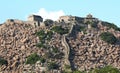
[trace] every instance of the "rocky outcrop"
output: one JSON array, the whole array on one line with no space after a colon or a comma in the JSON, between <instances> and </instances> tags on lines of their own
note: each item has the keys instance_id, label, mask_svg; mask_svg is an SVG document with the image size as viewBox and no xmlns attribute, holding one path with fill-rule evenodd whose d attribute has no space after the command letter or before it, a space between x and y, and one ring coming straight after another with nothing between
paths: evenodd
<instances>
[{"instance_id":1,"label":"rocky outcrop","mask_svg":"<svg viewBox=\"0 0 120 73\"><path fill-rule=\"evenodd\" d=\"M47 59L47 62L55 62L59 67L58 69L50 70L49 73L61 73L64 69L62 65L67 65L71 66L70 70L72 70L73 65L76 70L78 70L77 69L81 71L88 71L95 68L99 68L103 67L107 65L111 65L119 69L120 69L120 31L116 31L116 30L111 28L111 29L106 26L102 25L102 21L99 23L97 28L90 28L83 31L79 31L75 30L77 26L77 24L80 25L86 26L87 24L84 25L83 18L82 21L80 20L81 23L80 23L76 21L69 21L69 18L67 19L69 23L64 22L64 24L57 22L53 25L59 25L59 24L65 28L69 27L71 25L70 29L68 34L61 35L55 32L53 34L51 39L47 41L47 39L45 39L44 44L47 49L43 47L41 48L36 47L36 44L40 42L41 41L38 36L35 35L36 32L42 30L48 31L52 31L50 26L49 28L46 27L42 28L38 26L32 26L33 22L28 22L16 20L9 20L5 23L1 25L0 26L0 58L2 57L8 61L8 64L6 65L1 65L0 68L0 72L3 73L23 73L36 72L40 73L40 71L44 71L47 70L47 64L43 65L42 63L37 62L37 63L33 65L25 64L27 57L33 53L37 53L39 56L43 56L44 57L48 51L52 52L52 48L57 48L61 54L62 51L62 56L64 56L64 58L63 58L60 56L61 59L58 58L59 54L57 53L52 54L54 55L58 54L58 55L54 57L58 57L57 58ZM107 32L106 31L114 34L118 40L115 44L108 44L100 39L99 35L103 32ZM95 18L87 18L87 21L93 21L98 22L99 20L96 21ZM64 51L64 55L63 53Z\"/></svg>"},{"instance_id":2,"label":"rocky outcrop","mask_svg":"<svg viewBox=\"0 0 120 73\"><path fill-rule=\"evenodd\" d=\"M23 69L23 65L26 60L26 57L30 55L30 54L34 52L41 53L41 50L35 46L37 42L38 44L39 40L38 42L39 39L36 37L35 33L38 28L34 28L33 26L28 24L24 24L10 23L11 24L6 23L0 26L1 27L0 30L1 31L0 34L0 57L2 57L8 61L8 65L6 67L2 67L1 70L2 71L9 71L9 72L14 70L15 71L19 71L20 69L20 73Z\"/></svg>"},{"instance_id":3,"label":"rocky outcrop","mask_svg":"<svg viewBox=\"0 0 120 73\"><path fill-rule=\"evenodd\" d=\"M73 39L69 39L69 43L71 48L72 48L74 55L74 57L73 62L76 69L83 71L86 71L84 70L88 71L95 68L99 68L103 67L107 65L112 65L112 66L117 68L120 69L119 65L120 57L119 59L120 54L119 56L120 48L119 50L120 46L119 44L114 45L108 44L103 41L99 38L100 33L105 32L101 30L98 30L100 31L93 29L90 30L88 30L87 29L86 34L84 34L81 32L80 31L77 35L77 38L74 38L70 37ZM111 32L115 34L115 32L113 31ZM109 32L112 30L108 30Z\"/></svg>"}]
</instances>

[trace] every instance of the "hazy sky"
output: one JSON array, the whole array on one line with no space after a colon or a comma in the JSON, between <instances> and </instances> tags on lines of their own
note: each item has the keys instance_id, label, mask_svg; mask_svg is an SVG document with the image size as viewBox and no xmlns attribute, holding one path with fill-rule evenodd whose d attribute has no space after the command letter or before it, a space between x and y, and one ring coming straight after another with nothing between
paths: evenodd
<instances>
[{"instance_id":1,"label":"hazy sky","mask_svg":"<svg viewBox=\"0 0 120 73\"><path fill-rule=\"evenodd\" d=\"M0 5L0 23L2 23L7 19L12 18L10 19L15 19L26 20L27 16L30 14L38 14L44 17L45 18L50 18L54 20L58 18L59 16L64 15L73 15L77 16L84 17L88 14L90 13L95 17L99 18L101 20L108 21L114 23L119 26L120 26L120 0L1 0Z\"/></svg>"}]
</instances>

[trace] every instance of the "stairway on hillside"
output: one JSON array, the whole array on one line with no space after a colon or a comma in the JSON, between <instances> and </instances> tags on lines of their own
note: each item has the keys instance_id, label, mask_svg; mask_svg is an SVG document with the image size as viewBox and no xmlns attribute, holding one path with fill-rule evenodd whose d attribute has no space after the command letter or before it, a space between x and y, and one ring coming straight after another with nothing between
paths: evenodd
<instances>
[{"instance_id":1,"label":"stairway on hillside","mask_svg":"<svg viewBox=\"0 0 120 73\"><path fill-rule=\"evenodd\" d=\"M64 34L62 38L62 44L65 48L65 52L64 50L65 54L65 58L64 62L65 64L63 65L66 65L71 66L70 57L70 47L68 43L66 38L71 35L72 31L73 31L74 25L72 24L68 34ZM71 67L70 70L71 72Z\"/></svg>"}]
</instances>

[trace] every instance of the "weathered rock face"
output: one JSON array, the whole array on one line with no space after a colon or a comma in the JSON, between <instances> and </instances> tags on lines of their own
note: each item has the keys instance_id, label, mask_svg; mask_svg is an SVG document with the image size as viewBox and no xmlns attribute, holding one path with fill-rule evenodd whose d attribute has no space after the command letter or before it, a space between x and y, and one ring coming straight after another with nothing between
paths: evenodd
<instances>
[{"instance_id":1,"label":"weathered rock face","mask_svg":"<svg viewBox=\"0 0 120 73\"><path fill-rule=\"evenodd\" d=\"M87 34L82 34L84 33L80 32L77 34L77 38L73 38L71 37L72 39L67 38L69 39L69 43L73 51L72 50L73 55L71 56L74 57L70 60L74 63L74 68L75 68L82 71L87 70L87 71L95 68L99 68L103 67L107 65L111 65L119 69L120 69L120 56L119 58L120 54L119 55L120 51L120 44L114 44L115 45L108 44L101 40L99 36L100 34L101 33L105 31L108 31L114 34L118 34L120 32L116 31L118 32L114 31L110 31L113 29L108 30L104 29L105 30L101 30L89 29L91 30L87 30L86 33ZM119 43L120 39L118 42ZM117 38L117 35L116 36Z\"/></svg>"},{"instance_id":2,"label":"weathered rock face","mask_svg":"<svg viewBox=\"0 0 120 73\"><path fill-rule=\"evenodd\" d=\"M47 50L44 49L46 48L40 48L36 47L36 44L39 43L40 40L38 36L35 35L36 32L41 30L45 30L46 29L41 29L41 27L33 27L32 25L28 24L21 24L17 23L17 24L13 22L14 23L7 23L0 26L1 27L0 30L0 57L2 57L8 61L8 65L4 65L0 66L0 71L3 72L9 73L7 72L13 73L11 72L15 73L32 72L37 72L39 73L41 71L45 71L47 65L45 65L45 66L40 63L40 64L31 65L27 65L25 64L27 57L33 53L36 53L41 56L44 56L47 51ZM56 33L55 33L52 38L52 40L48 42L46 41L45 41L48 46L55 47L61 50L61 52L64 51L64 48L61 43L61 35L60 35ZM49 60L52 62L54 61L58 63L59 65L59 66L63 65L63 61L59 59L57 60L58 59ZM60 66L59 69L62 69Z\"/></svg>"},{"instance_id":3,"label":"weathered rock face","mask_svg":"<svg viewBox=\"0 0 120 73\"><path fill-rule=\"evenodd\" d=\"M36 30L40 28L35 28L28 24L18 24L15 23L11 24L4 24L0 26L4 28L1 28L0 31L0 41L1 39L0 44L0 56L4 58L8 61L8 65L6 68L5 66L3 67L2 65L1 70L4 71L9 71L7 72L14 70L14 71L21 70L22 70L23 67L22 67L25 61L27 56L28 56L32 53L37 52L37 53L41 53L41 51L35 46L38 41L39 40L35 34Z\"/></svg>"}]
</instances>

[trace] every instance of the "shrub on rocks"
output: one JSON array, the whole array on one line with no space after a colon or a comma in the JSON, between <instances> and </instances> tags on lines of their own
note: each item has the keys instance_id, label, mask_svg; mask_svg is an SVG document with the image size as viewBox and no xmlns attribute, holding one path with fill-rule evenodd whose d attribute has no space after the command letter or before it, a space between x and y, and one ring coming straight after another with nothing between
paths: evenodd
<instances>
[{"instance_id":1,"label":"shrub on rocks","mask_svg":"<svg viewBox=\"0 0 120 73\"><path fill-rule=\"evenodd\" d=\"M26 64L34 64L38 61L42 62L40 63L45 63L46 61L46 59L42 57L41 58L38 54L37 56L37 53L34 53L29 56L27 58Z\"/></svg>"},{"instance_id":2,"label":"shrub on rocks","mask_svg":"<svg viewBox=\"0 0 120 73\"><path fill-rule=\"evenodd\" d=\"M99 69L95 69L89 72L90 73L120 73L120 71L118 69L111 66L106 66L106 67Z\"/></svg>"},{"instance_id":3,"label":"shrub on rocks","mask_svg":"<svg viewBox=\"0 0 120 73\"><path fill-rule=\"evenodd\" d=\"M53 62L52 62L48 64L48 68L49 70L52 69L58 69L59 66L57 66L59 65Z\"/></svg>"},{"instance_id":4,"label":"shrub on rocks","mask_svg":"<svg viewBox=\"0 0 120 73\"><path fill-rule=\"evenodd\" d=\"M6 60L2 58L0 58L0 66L3 65L7 65L8 64L7 60Z\"/></svg>"},{"instance_id":5,"label":"shrub on rocks","mask_svg":"<svg viewBox=\"0 0 120 73\"><path fill-rule=\"evenodd\" d=\"M38 53L34 53L29 56L27 58L26 64L35 64L39 59L40 61L40 57L36 54Z\"/></svg>"},{"instance_id":6,"label":"shrub on rocks","mask_svg":"<svg viewBox=\"0 0 120 73\"><path fill-rule=\"evenodd\" d=\"M100 38L104 41L110 44L112 44L116 43L117 39L112 33L108 32L104 32L100 34Z\"/></svg>"},{"instance_id":7,"label":"shrub on rocks","mask_svg":"<svg viewBox=\"0 0 120 73\"><path fill-rule=\"evenodd\" d=\"M66 34L70 31L66 28L67 29L63 28L61 27L63 26L54 26L54 28L53 26L51 30L53 30L53 31L58 33L62 35L65 34Z\"/></svg>"}]
</instances>

